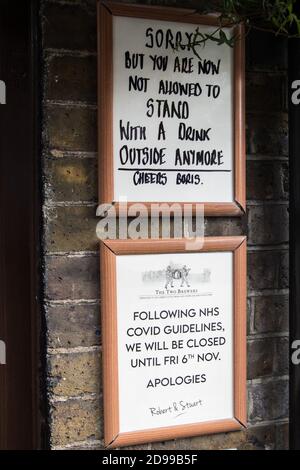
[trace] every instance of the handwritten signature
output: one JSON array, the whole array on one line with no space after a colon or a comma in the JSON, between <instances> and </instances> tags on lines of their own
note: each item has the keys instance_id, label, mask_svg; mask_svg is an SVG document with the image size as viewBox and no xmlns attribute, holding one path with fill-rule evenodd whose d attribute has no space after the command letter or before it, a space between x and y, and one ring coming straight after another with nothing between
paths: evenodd
<instances>
[{"instance_id":1,"label":"handwritten signature","mask_svg":"<svg viewBox=\"0 0 300 470\"><path fill-rule=\"evenodd\" d=\"M152 416L171 415L175 415L174 418L177 418L185 414L192 409L196 408L200 406L203 406L203 401L200 399L193 401L190 402L185 400L181 400L176 402L174 402L166 407L156 406L158 407L151 407L149 408L151 415Z\"/></svg>"}]
</instances>

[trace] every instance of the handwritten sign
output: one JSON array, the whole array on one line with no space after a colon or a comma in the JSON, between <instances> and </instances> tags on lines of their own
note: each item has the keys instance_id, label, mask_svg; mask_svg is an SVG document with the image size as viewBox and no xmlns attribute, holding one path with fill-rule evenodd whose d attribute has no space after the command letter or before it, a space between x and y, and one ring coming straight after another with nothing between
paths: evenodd
<instances>
[{"instance_id":1,"label":"handwritten sign","mask_svg":"<svg viewBox=\"0 0 300 470\"><path fill-rule=\"evenodd\" d=\"M203 18L185 11L180 13L170 15L170 20L154 18L156 10L142 7L118 7L114 14L114 4L108 4L112 12L111 29L112 49L107 54L103 48L99 58L102 63L102 74L106 70L105 63L111 57L111 72L109 90L102 86L103 94L100 107L107 98L110 89L112 110L111 121L107 114L100 119L100 132L111 134L111 142L104 139L101 158L106 162L101 168L104 172L102 180L109 178L107 171L112 172L110 189L105 186L101 202L116 202L124 200L131 202L166 202L207 203L206 209L213 211L214 204L222 204L223 211L237 214L244 205L242 163L244 158L243 141L242 109L239 105L243 100L241 87L242 67L241 56L242 40L238 41L234 49L226 45L218 45L212 41L207 41L204 47L197 48L197 57L191 46L197 27L202 34L212 34L216 29L217 19L211 17L206 25ZM237 33L233 29L224 28L229 36ZM143 17L130 17L132 12ZM109 126L112 132L106 132ZM156 13L161 16L161 9Z\"/></svg>"},{"instance_id":2,"label":"handwritten sign","mask_svg":"<svg viewBox=\"0 0 300 470\"><path fill-rule=\"evenodd\" d=\"M207 239L201 252L192 253L183 251L184 241L172 240L164 241L169 252L164 252L164 247L157 249L159 242L149 241L151 248L150 253L140 253L141 240L134 242L130 241L127 249L126 242L111 241L106 243L102 255L116 253L113 272L104 273L103 297L113 277L116 283L115 302L115 311L106 311L104 300L104 334L112 335L112 326L107 324L115 317L115 352L110 348L106 353L106 360L114 356L118 364L111 364L109 376L112 382L111 367L115 367L118 371L115 383L110 385L118 389L113 406L118 408L118 429L115 436L108 435L107 442L116 441L113 445L122 445L122 439L128 443L162 439L178 435L218 432L219 426L224 430L240 428L245 411L237 410L237 403L244 402L245 369L243 348L245 341L245 268L239 271L237 258L244 263L245 240L242 236L228 239ZM236 357L240 360L239 370L235 369ZM105 402L111 390L106 389ZM134 246L136 253L131 255Z\"/></svg>"},{"instance_id":3,"label":"handwritten sign","mask_svg":"<svg viewBox=\"0 0 300 470\"><path fill-rule=\"evenodd\" d=\"M0 80L0 104L6 104L6 86L4 81Z\"/></svg>"}]
</instances>

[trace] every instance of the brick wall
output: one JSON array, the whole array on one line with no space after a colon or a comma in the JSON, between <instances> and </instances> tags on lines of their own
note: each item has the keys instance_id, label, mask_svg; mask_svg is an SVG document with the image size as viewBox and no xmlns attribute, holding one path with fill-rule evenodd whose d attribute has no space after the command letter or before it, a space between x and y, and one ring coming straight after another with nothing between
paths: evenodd
<instances>
[{"instance_id":1,"label":"brick wall","mask_svg":"<svg viewBox=\"0 0 300 470\"><path fill-rule=\"evenodd\" d=\"M97 169L96 136L96 0L43 0L41 14L43 41L43 108L44 266L44 282L45 288L44 311L47 327L47 366L49 410L50 444L52 448L102 448L103 424L101 381L101 333L99 323L99 298L98 245L95 233L96 220ZM255 33L247 38L247 188L248 214L242 219L211 219L206 221L206 235L248 234L248 411L249 429L245 431L145 445L147 449L274 449L287 448L288 391L288 146L286 100L286 47L283 41ZM177 2L152 1L152 4L173 5Z\"/></svg>"}]
</instances>

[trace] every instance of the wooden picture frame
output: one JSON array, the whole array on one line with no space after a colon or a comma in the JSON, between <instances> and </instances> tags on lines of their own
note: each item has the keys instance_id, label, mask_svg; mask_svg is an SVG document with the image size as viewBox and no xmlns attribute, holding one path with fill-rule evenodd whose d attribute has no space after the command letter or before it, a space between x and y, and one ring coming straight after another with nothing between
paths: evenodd
<instances>
[{"instance_id":1,"label":"wooden picture frame","mask_svg":"<svg viewBox=\"0 0 300 470\"><path fill-rule=\"evenodd\" d=\"M113 240L101 242L101 271L102 275L101 288L102 310L103 362L104 402L104 413L105 445L110 448L154 441L160 441L191 436L239 430L246 426L247 419L246 412L246 236L232 236L228 237L205 237L201 250L195 248L194 252L233 252L233 326L232 341L234 346L233 359L233 383L234 415L231 419L222 419L213 421L142 430L138 430L134 432L120 432L119 419L118 331L117 312L117 274L116 259L125 255L146 255L166 253L193 253L193 250L186 250L186 243L185 239L127 240Z\"/></svg>"},{"instance_id":2,"label":"wooden picture frame","mask_svg":"<svg viewBox=\"0 0 300 470\"><path fill-rule=\"evenodd\" d=\"M99 55L98 66L98 120L99 130L98 134L99 166L99 203L109 205L113 204L120 216L123 210L122 204L114 200L114 176L113 133L113 17L116 16L170 21L184 23L210 25L219 26L218 15L197 15L193 10L165 7L124 4L101 0L98 4L98 51ZM245 54L244 37L244 26L241 24L235 27L234 34L238 39L234 47L234 74L233 107L234 111L233 124L234 129L233 144L234 149L233 170L233 192L234 196L232 202L208 202L202 201L186 202L186 204L193 204L193 212L196 212L196 204L203 204L205 216L240 216L245 212L246 202L245 178L245 83L244 58ZM148 208L153 204L159 204L159 202L143 201L129 202L126 207L126 211L132 204L143 203ZM182 207L185 202L176 200L164 203L170 205L177 202Z\"/></svg>"}]
</instances>

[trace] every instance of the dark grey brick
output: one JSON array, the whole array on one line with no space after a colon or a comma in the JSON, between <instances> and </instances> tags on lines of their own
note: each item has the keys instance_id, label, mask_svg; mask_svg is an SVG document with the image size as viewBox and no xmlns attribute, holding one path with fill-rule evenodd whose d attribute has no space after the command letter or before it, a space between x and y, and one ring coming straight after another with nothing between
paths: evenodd
<instances>
[{"instance_id":1,"label":"dark grey brick","mask_svg":"<svg viewBox=\"0 0 300 470\"><path fill-rule=\"evenodd\" d=\"M285 419L288 415L288 381L279 379L263 383L255 384L250 387L249 392L250 413L249 416L250 420L256 422L267 420Z\"/></svg>"},{"instance_id":2,"label":"dark grey brick","mask_svg":"<svg viewBox=\"0 0 300 470\"><path fill-rule=\"evenodd\" d=\"M68 100L73 101L96 103L97 97L97 58L93 56L76 57L63 55L65 56L52 56L49 61L46 85L46 89L45 98L51 100L60 100L64 101Z\"/></svg>"},{"instance_id":3,"label":"dark grey brick","mask_svg":"<svg viewBox=\"0 0 300 470\"><path fill-rule=\"evenodd\" d=\"M248 112L246 121L247 125L247 153L255 155L278 156L288 156L288 122L287 115L283 113L256 114Z\"/></svg>"},{"instance_id":4,"label":"dark grey brick","mask_svg":"<svg viewBox=\"0 0 300 470\"><path fill-rule=\"evenodd\" d=\"M97 182L98 176L96 159L90 158L73 158L66 157L62 158L50 158L46 159L44 169L44 177L46 185L46 199L59 202L78 202L82 201L95 202L97 199Z\"/></svg>"},{"instance_id":5,"label":"dark grey brick","mask_svg":"<svg viewBox=\"0 0 300 470\"><path fill-rule=\"evenodd\" d=\"M254 252L248 252L248 288L252 290L263 289L274 289L278 288L278 284L279 274L281 259L281 253L276 251L258 251Z\"/></svg>"},{"instance_id":6,"label":"dark grey brick","mask_svg":"<svg viewBox=\"0 0 300 470\"><path fill-rule=\"evenodd\" d=\"M97 223L96 214L96 207L80 206L72 206L60 207L61 206L47 209L47 227L45 233L45 245L47 252L52 252L95 251L99 248L99 241L96 235L96 227Z\"/></svg>"},{"instance_id":7,"label":"dark grey brick","mask_svg":"<svg viewBox=\"0 0 300 470\"><path fill-rule=\"evenodd\" d=\"M283 111L287 109L287 78L285 73L280 74L256 72L249 72L246 76L246 106L247 112L252 111L270 112Z\"/></svg>"},{"instance_id":8,"label":"dark grey brick","mask_svg":"<svg viewBox=\"0 0 300 470\"><path fill-rule=\"evenodd\" d=\"M248 352L247 356L248 360L248 378L251 379L262 377L275 376L282 376L288 373L288 338L264 338L262 339L251 339L248 343Z\"/></svg>"},{"instance_id":9,"label":"dark grey brick","mask_svg":"<svg viewBox=\"0 0 300 470\"><path fill-rule=\"evenodd\" d=\"M250 200L288 200L288 164L280 161L247 161L247 199Z\"/></svg>"},{"instance_id":10,"label":"dark grey brick","mask_svg":"<svg viewBox=\"0 0 300 470\"><path fill-rule=\"evenodd\" d=\"M95 10L82 3L67 4L51 3L47 3L43 11L44 41L44 47L49 48L80 50L96 51L97 43L96 39L97 35Z\"/></svg>"},{"instance_id":11,"label":"dark grey brick","mask_svg":"<svg viewBox=\"0 0 300 470\"><path fill-rule=\"evenodd\" d=\"M285 204L269 204L267 205L249 205L248 210L248 225L249 229L248 234L248 245L261 245L282 244L287 243L289 238L288 221L288 206Z\"/></svg>"},{"instance_id":12,"label":"dark grey brick","mask_svg":"<svg viewBox=\"0 0 300 470\"><path fill-rule=\"evenodd\" d=\"M78 107L51 106L48 109L46 114L48 139L50 148L52 148L73 151L80 151L93 152L97 150L97 140L96 136L97 132L97 114L95 110L90 108Z\"/></svg>"}]
</instances>

